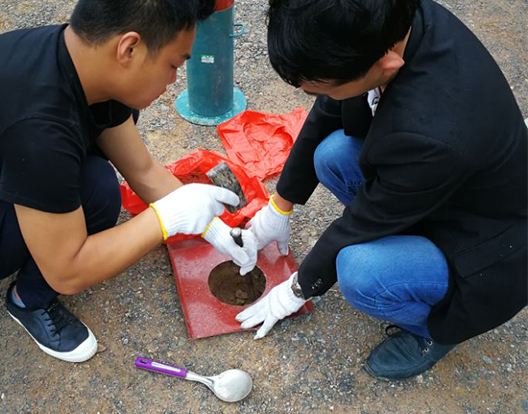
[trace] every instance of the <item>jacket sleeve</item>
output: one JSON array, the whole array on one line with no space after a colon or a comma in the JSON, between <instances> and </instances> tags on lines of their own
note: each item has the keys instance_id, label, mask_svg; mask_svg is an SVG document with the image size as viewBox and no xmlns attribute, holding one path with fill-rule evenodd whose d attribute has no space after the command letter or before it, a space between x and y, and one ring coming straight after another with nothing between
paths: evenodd
<instances>
[{"instance_id":1,"label":"jacket sleeve","mask_svg":"<svg viewBox=\"0 0 528 414\"><path fill-rule=\"evenodd\" d=\"M313 160L315 151L320 142L332 132L343 128L342 124L341 109L341 101L337 101L325 96L319 96L316 100L303 126L286 162L277 186L277 192L284 198L293 203L304 204L310 197L319 182L316 175Z\"/></svg>"},{"instance_id":2,"label":"jacket sleeve","mask_svg":"<svg viewBox=\"0 0 528 414\"><path fill-rule=\"evenodd\" d=\"M345 247L374 240L390 235L399 234L426 217L439 207L458 189L468 175L470 167L460 154L450 147L438 141L424 136L401 133L395 133L377 140L364 149L362 165L366 180L352 203L346 207L343 215L328 227L299 268L299 282L306 297L323 295L337 280L336 263L337 254Z\"/></svg>"}]
</instances>

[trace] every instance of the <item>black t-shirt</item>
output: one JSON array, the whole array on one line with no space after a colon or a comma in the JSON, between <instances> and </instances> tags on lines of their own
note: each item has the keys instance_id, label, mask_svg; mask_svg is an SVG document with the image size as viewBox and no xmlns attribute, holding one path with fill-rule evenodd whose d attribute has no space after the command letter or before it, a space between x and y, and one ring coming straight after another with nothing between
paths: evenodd
<instances>
[{"instance_id":1,"label":"black t-shirt","mask_svg":"<svg viewBox=\"0 0 528 414\"><path fill-rule=\"evenodd\" d=\"M114 100L89 106L64 40L64 25L14 31L0 35L0 200L48 212L59 213L71 212L80 206L80 168L87 155L98 150L94 142L104 129L120 125L130 117L133 110Z\"/></svg>"}]
</instances>

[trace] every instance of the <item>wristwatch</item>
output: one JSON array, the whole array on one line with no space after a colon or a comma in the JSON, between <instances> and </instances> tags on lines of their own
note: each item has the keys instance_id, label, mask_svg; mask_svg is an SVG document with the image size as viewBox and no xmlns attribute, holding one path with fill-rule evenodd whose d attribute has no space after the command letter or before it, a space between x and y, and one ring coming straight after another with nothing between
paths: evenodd
<instances>
[{"instance_id":1,"label":"wristwatch","mask_svg":"<svg viewBox=\"0 0 528 414\"><path fill-rule=\"evenodd\" d=\"M302 289L299 283L298 282L298 274L295 274L295 275L292 280L291 289L294 294L297 298L304 299L305 299L303 293Z\"/></svg>"}]
</instances>

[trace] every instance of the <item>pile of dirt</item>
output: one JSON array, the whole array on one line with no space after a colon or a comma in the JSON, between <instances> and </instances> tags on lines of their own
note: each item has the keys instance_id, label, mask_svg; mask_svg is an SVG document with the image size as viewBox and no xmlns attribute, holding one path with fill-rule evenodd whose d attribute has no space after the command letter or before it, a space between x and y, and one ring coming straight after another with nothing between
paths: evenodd
<instances>
[{"instance_id":1,"label":"pile of dirt","mask_svg":"<svg viewBox=\"0 0 528 414\"><path fill-rule=\"evenodd\" d=\"M231 261L222 263L214 268L211 272L208 281L210 291L219 300L226 304L244 306L252 303L262 296L266 286L266 279L263 272L257 267L247 274L242 277L239 272L240 268Z\"/></svg>"}]
</instances>

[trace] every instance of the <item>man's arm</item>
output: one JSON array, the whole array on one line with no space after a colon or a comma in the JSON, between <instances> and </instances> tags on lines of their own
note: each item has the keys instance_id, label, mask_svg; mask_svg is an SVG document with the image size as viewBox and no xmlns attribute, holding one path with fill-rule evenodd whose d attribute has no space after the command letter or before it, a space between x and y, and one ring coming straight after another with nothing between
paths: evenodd
<instances>
[{"instance_id":1,"label":"man's arm","mask_svg":"<svg viewBox=\"0 0 528 414\"><path fill-rule=\"evenodd\" d=\"M315 151L318 145L332 132L343 128L343 124L341 114L341 101L337 101L325 96L319 96L316 100L295 142L286 162L276 187L279 194L285 199L297 204L305 204L319 183L316 174L313 160Z\"/></svg>"},{"instance_id":2,"label":"man's arm","mask_svg":"<svg viewBox=\"0 0 528 414\"><path fill-rule=\"evenodd\" d=\"M16 212L21 232L31 254L47 282L53 289L62 294L75 294L100 281L111 278L138 260L162 241L163 235L154 210L150 208L122 225L88 237L82 207L70 213L60 214L48 213L15 204Z\"/></svg>"},{"instance_id":3,"label":"man's arm","mask_svg":"<svg viewBox=\"0 0 528 414\"><path fill-rule=\"evenodd\" d=\"M19 205L15 206L21 232L33 258L47 281L53 289L62 294L75 294L100 281L111 278L138 260L163 240L165 232L168 237L178 232L189 234L200 234L214 216L221 214L224 208L222 203L237 205L238 197L227 190L211 186L193 184L180 189L181 183L159 164L151 158L131 119L122 125L105 131L99 140L99 145L141 198L149 204L155 201L156 212L152 207L120 226L89 236L86 229L84 213L81 206L72 212L61 214L49 213Z\"/></svg>"},{"instance_id":4,"label":"man's arm","mask_svg":"<svg viewBox=\"0 0 528 414\"><path fill-rule=\"evenodd\" d=\"M98 139L97 144L103 152L126 180L130 186L146 204L156 201L179 187L183 184L152 157L145 146L131 117L128 121L119 126L105 130Z\"/></svg>"}]
</instances>

